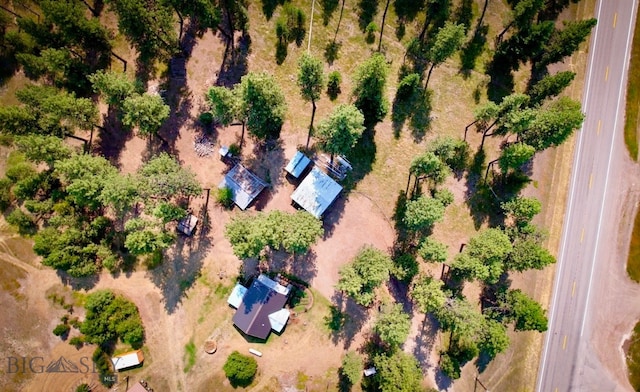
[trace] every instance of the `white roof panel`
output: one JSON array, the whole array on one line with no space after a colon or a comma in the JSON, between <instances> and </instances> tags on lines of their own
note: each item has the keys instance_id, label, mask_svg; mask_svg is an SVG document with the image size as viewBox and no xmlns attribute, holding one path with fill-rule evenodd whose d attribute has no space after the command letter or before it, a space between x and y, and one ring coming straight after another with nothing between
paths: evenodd
<instances>
[{"instance_id":1,"label":"white roof panel","mask_svg":"<svg viewBox=\"0 0 640 392\"><path fill-rule=\"evenodd\" d=\"M334 180L315 166L294 192L291 196L292 200L314 216L319 219L327 209L339 195L343 188Z\"/></svg>"},{"instance_id":2,"label":"white roof panel","mask_svg":"<svg viewBox=\"0 0 640 392\"><path fill-rule=\"evenodd\" d=\"M289 162L285 168L285 170L293 176L293 177L298 178L309 164L311 160L298 150L294 156Z\"/></svg>"},{"instance_id":3,"label":"white roof panel","mask_svg":"<svg viewBox=\"0 0 640 392\"><path fill-rule=\"evenodd\" d=\"M233 289L228 299L227 303L237 309L240 305L248 289L240 284L236 284L236 285Z\"/></svg>"},{"instance_id":4,"label":"white roof panel","mask_svg":"<svg viewBox=\"0 0 640 392\"><path fill-rule=\"evenodd\" d=\"M283 308L269 315L269 319L272 329L277 332L281 332L286 324L290 315L290 313L288 309Z\"/></svg>"},{"instance_id":5,"label":"white roof panel","mask_svg":"<svg viewBox=\"0 0 640 392\"><path fill-rule=\"evenodd\" d=\"M115 370L119 370L124 369L138 365L142 362L140 358L142 356L139 350L110 358L114 366Z\"/></svg>"}]
</instances>

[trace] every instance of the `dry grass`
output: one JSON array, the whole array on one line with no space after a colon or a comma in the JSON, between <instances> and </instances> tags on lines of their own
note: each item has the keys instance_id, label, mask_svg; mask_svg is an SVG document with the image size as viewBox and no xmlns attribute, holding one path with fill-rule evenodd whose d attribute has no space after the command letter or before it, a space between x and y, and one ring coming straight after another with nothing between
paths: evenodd
<instances>
[{"instance_id":1,"label":"dry grass","mask_svg":"<svg viewBox=\"0 0 640 392\"><path fill-rule=\"evenodd\" d=\"M632 159L637 162L638 156L638 131L640 124L640 72L628 72L628 78L625 117L624 135L626 144ZM640 23L636 23L635 28L631 54L630 64L629 69L636 70L640 68ZM637 14L640 15L640 10Z\"/></svg>"}]
</instances>

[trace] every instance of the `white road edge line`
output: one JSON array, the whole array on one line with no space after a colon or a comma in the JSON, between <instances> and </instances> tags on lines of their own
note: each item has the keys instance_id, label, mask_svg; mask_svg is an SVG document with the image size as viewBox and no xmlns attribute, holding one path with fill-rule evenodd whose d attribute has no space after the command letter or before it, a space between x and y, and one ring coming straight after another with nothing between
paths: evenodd
<instances>
[{"instance_id":1,"label":"white road edge line","mask_svg":"<svg viewBox=\"0 0 640 392\"><path fill-rule=\"evenodd\" d=\"M589 309L590 295L592 286L592 282L595 268L595 263L599 246L599 241L602 221L607 193L608 188L609 176L616 136L618 132L617 127L619 118L620 104L623 92L626 88L624 81L625 81L629 65L630 47L629 45L632 34L633 26L632 22L636 11L635 12L636 0L632 4L631 20L626 43L625 54L617 102L616 113L613 130L613 136L612 136L604 188L603 193L603 198L600 210L595 247L591 264L590 276L585 309L583 316L580 335L581 338L583 335L586 319Z\"/></svg>"},{"instance_id":2,"label":"white road edge line","mask_svg":"<svg viewBox=\"0 0 640 392\"><path fill-rule=\"evenodd\" d=\"M562 239L562 244L558 262L558 269L556 272L555 282L552 295L553 299L551 308L549 310L549 321L548 330L545 337L544 350L541 361L536 391L541 392L545 372L545 368L552 331L553 324L558 297L558 289L562 272L563 262L565 258L567 237L568 229L570 221L576 183L576 177L579 164L584 132L584 123L578 137L578 144L574 161L575 163L572 171L571 182L571 189L569 197L566 220L564 224ZM583 103L585 108L587 105L593 72L593 66L600 23L597 23L593 39L593 46L591 50L589 62L589 67L586 78L587 84L583 96ZM598 4L597 21L601 19L602 0L600 0Z\"/></svg>"}]
</instances>

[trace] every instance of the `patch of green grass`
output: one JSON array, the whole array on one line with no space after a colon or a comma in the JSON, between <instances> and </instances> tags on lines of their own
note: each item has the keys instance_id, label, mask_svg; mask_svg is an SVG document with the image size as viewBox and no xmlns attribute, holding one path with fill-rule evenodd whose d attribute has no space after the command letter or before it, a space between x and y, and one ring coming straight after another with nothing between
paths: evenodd
<instances>
[{"instance_id":1,"label":"patch of green grass","mask_svg":"<svg viewBox=\"0 0 640 392\"><path fill-rule=\"evenodd\" d=\"M223 298L229 297L228 296L232 290L232 286L226 286L222 283L218 283L215 287L214 292L216 296L220 299L225 299Z\"/></svg>"},{"instance_id":2,"label":"patch of green grass","mask_svg":"<svg viewBox=\"0 0 640 392\"><path fill-rule=\"evenodd\" d=\"M185 346L185 354L186 364L184 368L184 373L188 373L195 364L196 360L196 348L192 338Z\"/></svg>"},{"instance_id":3,"label":"patch of green grass","mask_svg":"<svg viewBox=\"0 0 640 392\"><path fill-rule=\"evenodd\" d=\"M631 384L636 391L640 390L640 322L638 322L635 327L632 335L629 341L629 346L626 355L626 361L627 363L629 380Z\"/></svg>"},{"instance_id":4,"label":"patch of green grass","mask_svg":"<svg viewBox=\"0 0 640 392\"><path fill-rule=\"evenodd\" d=\"M629 252L627 264L627 272L630 278L635 281L640 283L640 211L636 216L633 230L629 248Z\"/></svg>"},{"instance_id":5,"label":"patch of green grass","mask_svg":"<svg viewBox=\"0 0 640 392\"><path fill-rule=\"evenodd\" d=\"M309 380L309 376L302 372L300 370L297 375L297 383L296 388L299 390L306 390L306 385Z\"/></svg>"},{"instance_id":6,"label":"patch of green grass","mask_svg":"<svg viewBox=\"0 0 640 392\"><path fill-rule=\"evenodd\" d=\"M632 159L637 162L638 156L638 128L640 121L640 72L630 72L628 82L626 104L626 114L624 132L625 143ZM630 69L634 70L640 68L640 24L636 22L630 62ZM640 15L640 9L637 14Z\"/></svg>"}]
</instances>

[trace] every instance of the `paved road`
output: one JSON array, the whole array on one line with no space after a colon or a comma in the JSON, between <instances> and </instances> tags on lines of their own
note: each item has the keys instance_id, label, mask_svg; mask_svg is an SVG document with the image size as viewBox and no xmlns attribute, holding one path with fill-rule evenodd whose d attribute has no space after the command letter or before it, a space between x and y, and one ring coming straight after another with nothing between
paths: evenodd
<instances>
[{"instance_id":1,"label":"paved road","mask_svg":"<svg viewBox=\"0 0 640 392\"><path fill-rule=\"evenodd\" d=\"M600 365L589 344L590 328L590 319L593 315L593 298L599 294L593 288L595 266L607 248L603 243L603 227L616 227L608 222L613 214L608 213L606 202L612 191L610 182L611 168L615 139L622 137L625 90L634 18L636 11L636 0L599 0L595 10L598 23L591 37L589 58L583 100L583 107L586 117L576 145L569 195L550 311L550 322L540 363L537 386L537 392L592 391L617 390L616 384L605 377L588 377L588 373L598 373Z\"/></svg>"}]
</instances>

